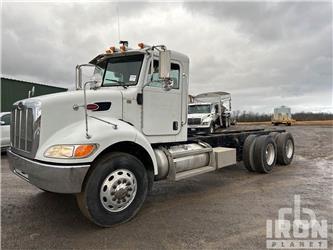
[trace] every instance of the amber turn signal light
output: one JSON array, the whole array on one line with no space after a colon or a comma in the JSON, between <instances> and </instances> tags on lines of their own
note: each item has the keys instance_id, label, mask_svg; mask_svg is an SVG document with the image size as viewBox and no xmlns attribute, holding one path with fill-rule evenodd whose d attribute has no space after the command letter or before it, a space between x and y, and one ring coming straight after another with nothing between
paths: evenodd
<instances>
[{"instance_id":1,"label":"amber turn signal light","mask_svg":"<svg viewBox=\"0 0 333 250\"><path fill-rule=\"evenodd\" d=\"M97 147L93 144L89 144L85 145L80 145L75 148L74 155L75 158L83 158L89 156L96 148Z\"/></svg>"}]
</instances>

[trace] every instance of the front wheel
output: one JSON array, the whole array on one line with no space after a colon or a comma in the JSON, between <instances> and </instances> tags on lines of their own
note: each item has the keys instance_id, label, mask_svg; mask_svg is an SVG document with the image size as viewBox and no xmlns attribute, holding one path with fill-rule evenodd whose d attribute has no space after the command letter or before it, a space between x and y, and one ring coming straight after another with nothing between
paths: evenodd
<instances>
[{"instance_id":1,"label":"front wheel","mask_svg":"<svg viewBox=\"0 0 333 250\"><path fill-rule=\"evenodd\" d=\"M113 225L125 222L134 217L141 207L147 195L148 189L148 179L147 172L141 161L132 155L119 152L104 156L96 162L86 181L82 192L77 195L77 201L81 211L86 217L96 224L103 227L109 227Z\"/></svg>"},{"instance_id":2,"label":"front wheel","mask_svg":"<svg viewBox=\"0 0 333 250\"><path fill-rule=\"evenodd\" d=\"M215 131L215 127L214 123L211 123L210 127L209 128L209 134L213 134Z\"/></svg>"}]
</instances>

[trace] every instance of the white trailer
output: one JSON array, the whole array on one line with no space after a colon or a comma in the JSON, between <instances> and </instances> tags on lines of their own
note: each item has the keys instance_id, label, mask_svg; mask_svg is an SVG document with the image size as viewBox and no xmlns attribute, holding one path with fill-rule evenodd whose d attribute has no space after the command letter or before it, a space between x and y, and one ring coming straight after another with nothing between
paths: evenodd
<instances>
[{"instance_id":1,"label":"white trailer","mask_svg":"<svg viewBox=\"0 0 333 250\"><path fill-rule=\"evenodd\" d=\"M77 74L76 91L71 91L26 99L14 103L11 115L11 146L8 151L10 170L21 178L41 189L50 192L76 194L79 207L85 216L97 225L107 227L130 220L140 209L154 181L166 179L175 181L216 170L242 160L249 171L269 173L276 163L286 165L290 164L294 153L294 142L291 134L281 130L254 129L250 130L235 130L204 136L188 136L187 111L189 76L189 60L187 56L178 52L168 50L164 45L150 46L139 44L139 49L128 49L124 41L119 49L112 47L104 53L97 56L88 64L77 65ZM94 67L95 74L93 80L81 83L83 67Z\"/></svg>"}]
</instances>

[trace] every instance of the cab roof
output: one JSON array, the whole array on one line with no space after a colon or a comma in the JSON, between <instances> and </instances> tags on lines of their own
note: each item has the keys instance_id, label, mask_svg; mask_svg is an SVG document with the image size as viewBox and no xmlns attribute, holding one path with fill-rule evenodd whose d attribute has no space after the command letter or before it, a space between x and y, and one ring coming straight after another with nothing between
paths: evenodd
<instances>
[{"instance_id":1,"label":"cab roof","mask_svg":"<svg viewBox=\"0 0 333 250\"><path fill-rule=\"evenodd\" d=\"M98 55L89 62L90 63L95 65L102 61L107 60L108 58L125 56L129 55L146 54L147 52L147 48L143 49L133 49L129 48L124 52L116 51L113 53L106 53L100 54ZM171 52L171 59L173 59L181 61L187 63L189 63L189 57L184 54L181 53L176 51L170 50ZM155 49L154 51L154 55L158 57L158 53Z\"/></svg>"}]
</instances>

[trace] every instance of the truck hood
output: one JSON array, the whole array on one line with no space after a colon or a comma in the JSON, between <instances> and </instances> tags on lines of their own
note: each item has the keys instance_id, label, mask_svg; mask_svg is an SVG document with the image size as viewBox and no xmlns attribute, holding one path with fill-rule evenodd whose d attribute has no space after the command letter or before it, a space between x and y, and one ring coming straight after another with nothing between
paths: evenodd
<instances>
[{"instance_id":1,"label":"truck hood","mask_svg":"<svg viewBox=\"0 0 333 250\"><path fill-rule=\"evenodd\" d=\"M22 100L23 104L26 102L39 102L41 109L40 113L41 117L40 144L43 144L48 138L59 130L67 127L79 121L83 123L85 122L85 117L83 105L84 103L84 94L82 89L77 91L70 91L53 94ZM111 105L108 109L100 111L88 111L88 115L107 120L108 117L119 119L122 119L122 108L123 97L122 90L110 88L103 88L96 90L87 90L87 104L98 103L108 103ZM76 111L73 107L75 105L80 106Z\"/></svg>"}]
</instances>

